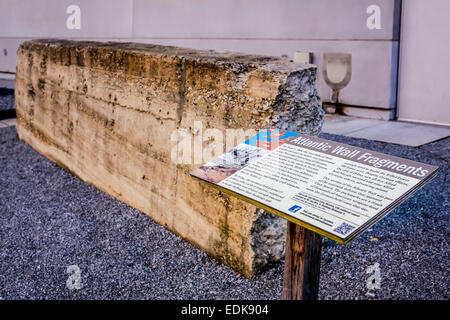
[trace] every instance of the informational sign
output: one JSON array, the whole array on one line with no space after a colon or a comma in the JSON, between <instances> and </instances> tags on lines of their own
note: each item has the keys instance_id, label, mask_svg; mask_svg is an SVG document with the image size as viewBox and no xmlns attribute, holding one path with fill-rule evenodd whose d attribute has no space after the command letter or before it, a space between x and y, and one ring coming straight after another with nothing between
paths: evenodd
<instances>
[{"instance_id":1,"label":"informational sign","mask_svg":"<svg viewBox=\"0 0 450 320\"><path fill-rule=\"evenodd\" d=\"M191 175L211 183L214 187L343 244L347 244L357 236L392 210L431 179L437 173L437 167L368 150L315 137L279 129L267 128L248 140L190 173Z\"/></svg>"}]
</instances>

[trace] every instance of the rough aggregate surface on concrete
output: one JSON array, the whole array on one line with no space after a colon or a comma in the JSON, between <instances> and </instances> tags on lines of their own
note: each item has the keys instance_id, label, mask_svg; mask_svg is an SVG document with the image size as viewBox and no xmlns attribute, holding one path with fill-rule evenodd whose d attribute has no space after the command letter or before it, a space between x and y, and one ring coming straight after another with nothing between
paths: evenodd
<instances>
[{"instance_id":1,"label":"rough aggregate surface on concrete","mask_svg":"<svg viewBox=\"0 0 450 320\"><path fill-rule=\"evenodd\" d=\"M28 145L18 140L15 127L0 128L0 299L281 299L283 263L279 263L254 280L248 280L162 227L140 212L76 178L39 154ZM449 138L417 148L325 134L321 137L440 166L440 170L436 178L386 217L346 247L324 239L319 299L449 299L449 203L448 199L449 181L448 176ZM76 264L81 270L81 289L69 290L67 267ZM371 274L366 273L367 268L377 263L380 267L380 289L367 290L367 282Z\"/></svg>"},{"instance_id":2,"label":"rough aggregate surface on concrete","mask_svg":"<svg viewBox=\"0 0 450 320\"><path fill-rule=\"evenodd\" d=\"M299 72L295 72L289 76L280 93L277 97L273 105L274 111L272 115L272 121L276 127L296 132L300 132L311 135L318 135L323 125L323 118L324 112L321 107L317 107L320 103L318 93L315 86L316 74L316 69Z\"/></svg>"}]
</instances>

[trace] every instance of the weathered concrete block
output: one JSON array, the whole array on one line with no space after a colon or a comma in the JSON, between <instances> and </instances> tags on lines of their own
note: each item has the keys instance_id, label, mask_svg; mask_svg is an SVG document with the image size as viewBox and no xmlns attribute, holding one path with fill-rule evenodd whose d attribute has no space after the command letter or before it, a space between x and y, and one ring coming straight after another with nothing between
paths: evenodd
<instances>
[{"instance_id":1,"label":"weathered concrete block","mask_svg":"<svg viewBox=\"0 0 450 320\"><path fill-rule=\"evenodd\" d=\"M175 164L171 157L175 142L170 141L172 134L178 129L194 132L194 121L201 121L203 128L230 129L261 129L270 125L317 135L321 127L323 114L314 84L316 72L315 66L295 64L280 58L213 52L143 44L79 42L59 40L38 40L22 43L18 50L18 62L15 88L18 132L20 138L33 146L36 150L87 182L146 213L157 222L189 241L220 261L251 277L282 257L285 237L283 221L249 204L228 196L189 176L189 172L201 164Z\"/></svg>"}]
</instances>

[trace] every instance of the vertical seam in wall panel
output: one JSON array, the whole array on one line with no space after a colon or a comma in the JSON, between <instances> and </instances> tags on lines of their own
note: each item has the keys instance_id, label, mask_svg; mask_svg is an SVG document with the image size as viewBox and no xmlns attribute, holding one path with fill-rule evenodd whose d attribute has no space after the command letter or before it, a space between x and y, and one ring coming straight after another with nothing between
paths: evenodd
<instances>
[{"instance_id":1,"label":"vertical seam in wall panel","mask_svg":"<svg viewBox=\"0 0 450 320\"><path fill-rule=\"evenodd\" d=\"M389 104L391 112L389 116L389 120L395 120L396 114L397 101L398 97L397 95L398 87L398 78L399 46L399 41L392 41L391 46L391 64L389 81L390 81Z\"/></svg>"},{"instance_id":2,"label":"vertical seam in wall panel","mask_svg":"<svg viewBox=\"0 0 450 320\"><path fill-rule=\"evenodd\" d=\"M398 41L400 37L400 26L401 12L402 0L394 0L393 17L392 36L392 40L394 40ZM396 23L397 21L398 19L398 24Z\"/></svg>"},{"instance_id":3,"label":"vertical seam in wall panel","mask_svg":"<svg viewBox=\"0 0 450 320\"><path fill-rule=\"evenodd\" d=\"M131 39L134 39L135 35L134 27L135 11L135 0L132 0L132 6L131 23Z\"/></svg>"},{"instance_id":4,"label":"vertical seam in wall panel","mask_svg":"<svg viewBox=\"0 0 450 320\"><path fill-rule=\"evenodd\" d=\"M398 118L399 110L398 112L399 106L399 93L400 71L400 66L401 34L402 26L403 6L403 2L402 0L398 0L398 5L399 6L395 5L394 12L394 24L397 16L398 20L398 46L397 50L396 73L396 79L395 98L395 102L394 109L392 117L392 120L397 120ZM398 10L398 12L395 11Z\"/></svg>"}]
</instances>

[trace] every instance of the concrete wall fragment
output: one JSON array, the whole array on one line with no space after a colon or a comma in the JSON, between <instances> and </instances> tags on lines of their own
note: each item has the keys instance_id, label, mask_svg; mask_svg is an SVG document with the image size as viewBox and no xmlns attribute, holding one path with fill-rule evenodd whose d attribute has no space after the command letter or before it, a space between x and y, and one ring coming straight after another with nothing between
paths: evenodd
<instances>
[{"instance_id":1,"label":"concrete wall fragment","mask_svg":"<svg viewBox=\"0 0 450 320\"><path fill-rule=\"evenodd\" d=\"M193 178L188 173L200 163L175 163L171 156L175 147L172 135L179 130L196 135L194 122L201 123L202 129L212 128L223 131L230 129L261 129L271 125L315 135L320 131L323 113L314 83L316 75L316 66L295 64L286 59L233 53L220 53L147 44L83 42L60 40L37 40L23 43L19 47L15 89L18 136L42 154L85 181L145 213L157 222L247 277L252 277L282 257L285 237L284 222L251 205L224 194ZM204 148L211 141L201 141Z\"/></svg>"}]
</instances>

